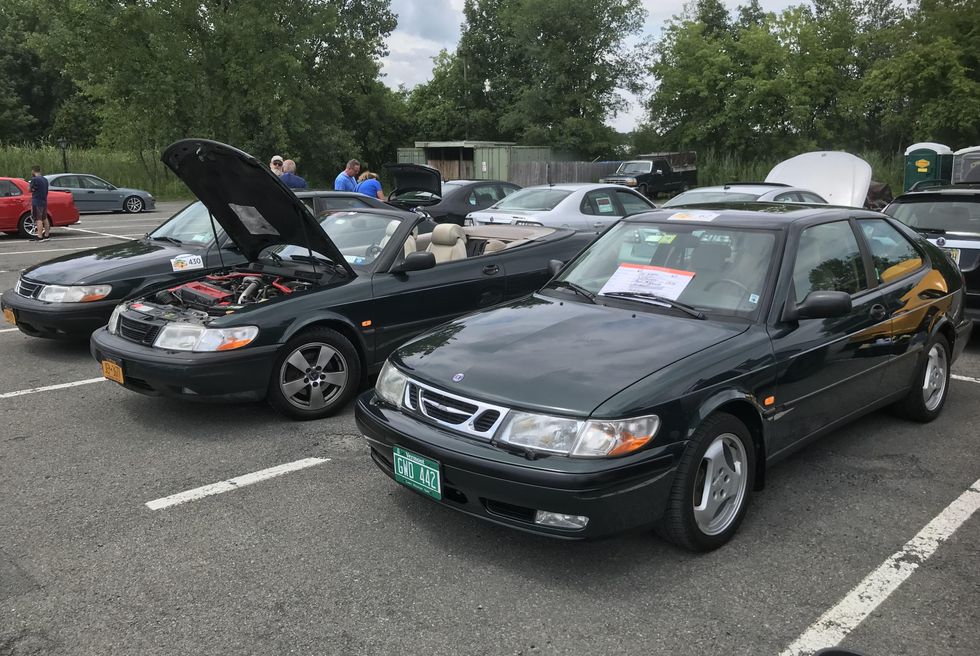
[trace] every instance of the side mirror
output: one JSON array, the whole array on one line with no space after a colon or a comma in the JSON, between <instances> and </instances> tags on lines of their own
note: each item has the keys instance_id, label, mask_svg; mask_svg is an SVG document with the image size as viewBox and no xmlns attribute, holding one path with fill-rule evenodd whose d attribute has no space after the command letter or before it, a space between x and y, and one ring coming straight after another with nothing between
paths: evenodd
<instances>
[{"instance_id":1,"label":"side mirror","mask_svg":"<svg viewBox=\"0 0 980 656\"><path fill-rule=\"evenodd\" d=\"M564 262L556 259L551 259L548 264L548 270L552 277L558 274L564 265Z\"/></svg>"},{"instance_id":2,"label":"side mirror","mask_svg":"<svg viewBox=\"0 0 980 656\"><path fill-rule=\"evenodd\" d=\"M852 308L850 295L841 291L811 291L801 303L792 308L787 308L783 316L783 321L792 321L800 319L820 319L840 317L849 313Z\"/></svg>"},{"instance_id":3,"label":"side mirror","mask_svg":"<svg viewBox=\"0 0 980 656\"><path fill-rule=\"evenodd\" d=\"M655 172L656 175L663 175L663 171L661 169L657 169Z\"/></svg>"},{"instance_id":4,"label":"side mirror","mask_svg":"<svg viewBox=\"0 0 980 656\"><path fill-rule=\"evenodd\" d=\"M402 261L396 264L390 269L390 273L404 273L429 269L433 268L436 264L435 255L427 251L417 251L408 254Z\"/></svg>"}]
</instances>

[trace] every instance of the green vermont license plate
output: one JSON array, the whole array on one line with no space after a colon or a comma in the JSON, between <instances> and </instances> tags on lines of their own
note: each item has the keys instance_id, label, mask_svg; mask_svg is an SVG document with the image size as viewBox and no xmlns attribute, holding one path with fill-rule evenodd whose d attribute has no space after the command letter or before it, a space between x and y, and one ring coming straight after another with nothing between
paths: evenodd
<instances>
[{"instance_id":1,"label":"green vermont license plate","mask_svg":"<svg viewBox=\"0 0 980 656\"><path fill-rule=\"evenodd\" d=\"M395 478L397 482L412 488L437 500L441 500L441 491L440 468L438 461L431 460L397 446L393 448Z\"/></svg>"}]
</instances>

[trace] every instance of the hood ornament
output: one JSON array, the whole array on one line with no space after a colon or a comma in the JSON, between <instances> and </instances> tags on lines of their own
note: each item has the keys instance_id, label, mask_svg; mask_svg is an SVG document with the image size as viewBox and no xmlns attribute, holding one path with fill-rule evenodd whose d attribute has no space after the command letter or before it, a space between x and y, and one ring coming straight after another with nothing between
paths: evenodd
<instances>
[{"instance_id":1,"label":"hood ornament","mask_svg":"<svg viewBox=\"0 0 980 656\"><path fill-rule=\"evenodd\" d=\"M452 380L454 382L459 382L464 379L464 374L462 373L455 373L457 374L453 375Z\"/></svg>"},{"instance_id":2,"label":"hood ornament","mask_svg":"<svg viewBox=\"0 0 980 656\"><path fill-rule=\"evenodd\" d=\"M946 244L946 240L944 237L940 237L936 239L936 244L941 247L945 245Z\"/></svg>"}]
</instances>

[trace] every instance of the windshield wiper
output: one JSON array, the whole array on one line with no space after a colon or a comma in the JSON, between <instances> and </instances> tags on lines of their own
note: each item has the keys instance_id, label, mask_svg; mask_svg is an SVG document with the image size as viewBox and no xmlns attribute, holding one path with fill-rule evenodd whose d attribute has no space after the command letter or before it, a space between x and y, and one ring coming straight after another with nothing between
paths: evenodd
<instances>
[{"instance_id":1,"label":"windshield wiper","mask_svg":"<svg viewBox=\"0 0 980 656\"><path fill-rule=\"evenodd\" d=\"M697 319L704 320L706 317L703 312L693 307L659 295L643 292L610 292L602 295L617 298L625 298L669 307L678 309Z\"/></svg>"},{"instance_id":2,"label":"windshield wiper","mask_svg":"<svg viewBox=\"0 0 980 656\"><path fill-rule=\"evenodd\" d=\"M345 269L326 257L312 257L308 255L291 255L289 260L310 263L316 265L327 265L333 273L341 273L346 275L347 271Z\"/></svg>"},{"instance_id":3,"label":"windshield wiper","mask_svg":"<svg viewBox=\"0 0 980 656\"><path fill-rule=\"evenodd\" d=\"M283 261L282 257L278 255L275 251L269 251L266 255L278 266L282 265Z\"/></svg>"},{"instance_id":4,"label":"windshield wiper","mask_svg":"<svg viewBox=\"0 0 980 656\"><path fill-rule=\"evenodd\" d=\"M155 236L150 238L151 240L158 241L166 241L176 245L182 245L183 241L170 236Z\"/></svg>"},{"instance_id":5,"label":"windshield wiper","mask_svg":"<svg viewBox=\"0 0 980 656\"><path fill-rule=\"evenodd\" d=\"M592 303L596 303L594 294L578 284L565 280L552 281L548 286L552 288L566 288L584 297Z\"/></svg>"},{"instance_id":6,"label":"windshield wiper","mask_svg":"<svg viewBox=\"0 0 980 656\"><path fill-rule=\"evenodd\" d=\"M922 227L914 227L913 229L920 232L931 234L939 234L944 235L947 231L943 229L936 228Z\"/></svg>"}]
</instances>

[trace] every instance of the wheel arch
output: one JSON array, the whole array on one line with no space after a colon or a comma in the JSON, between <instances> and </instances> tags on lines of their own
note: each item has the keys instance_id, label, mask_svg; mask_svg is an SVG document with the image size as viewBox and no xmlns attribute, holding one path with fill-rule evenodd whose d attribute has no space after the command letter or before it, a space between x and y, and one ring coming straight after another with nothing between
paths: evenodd
<instances>
[{"instance_id":1,"label":"wheel arch","mask_svg":"<svg viewBox=\"0 0 980 656\"><path fill-rule=\"evenodd\" d=\"M368 351L368 346L363 336L349 319L338 314L330 313L321 313L305 317L293 323L284 333L281 342L283 344L302 332L311 328L328 328L336 331L348 339L356 351L361 362L362 378L362 384L367 380L369 364L367 357Z\"/></svg>"},{"instance_id":2,"label":"wheel arch","mask_svg":"<svg viewBox=\"0 0 980 656\"><path fill-rule=\"evenodd\" d=\"M701 404L691 425L688 430L688 435L692 434L702 422L714 413L722 412L730 414L739 419L748 429L753 443L756 466L755 471L754 490L762 490L765 484L766 462L766 424L763 418L763 413L754 396L744 391L731 389L719 392L709 397Z\"/></svg>"}]
</instances>

